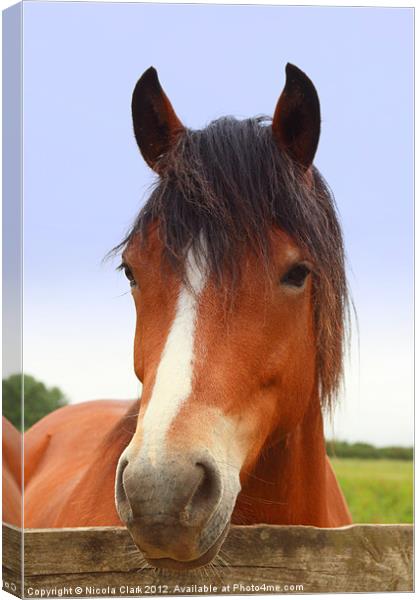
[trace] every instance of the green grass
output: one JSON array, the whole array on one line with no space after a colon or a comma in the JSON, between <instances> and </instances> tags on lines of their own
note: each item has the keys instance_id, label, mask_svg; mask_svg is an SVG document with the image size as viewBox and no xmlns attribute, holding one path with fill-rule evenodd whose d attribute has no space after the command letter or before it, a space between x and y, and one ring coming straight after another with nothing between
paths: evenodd
<instances>
[{"instance_id":1,"label":"green grass","mask_svg":"<svg viewBox=\"0 0 420 600\"><path fill-rule=\"evenodd\" d=\"M413 461L407 461L376 459L351 459L333 458L332 463L350 509L354 523L413 523Z\"/></svg>"}]
</instances>

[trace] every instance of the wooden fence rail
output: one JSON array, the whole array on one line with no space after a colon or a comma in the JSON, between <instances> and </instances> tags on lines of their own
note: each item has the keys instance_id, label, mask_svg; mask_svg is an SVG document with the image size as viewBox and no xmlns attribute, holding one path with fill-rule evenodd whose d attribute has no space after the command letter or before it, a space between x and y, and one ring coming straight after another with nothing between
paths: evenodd
<instances>
[{"instance_id":1,"label":"wooden fence rail","mask_svg":"<svg viewBox=\"0 0 420 600\"><path fill-rule=\"evenodd\" d=\"M40 597L139 596L162 594L197 595L202 594L370 592L383 591L413 591L413 527L409 525L356 525L335 529L325 529L303 526L262 526L232 527L214 567L187 572L158 571L145 565L125 528L111 527L94 528L25 530L23 547L24 565L24 598ZM20 568L22 530L3 524L3 589L21 596Z\"/></svg>"}]
</instances>

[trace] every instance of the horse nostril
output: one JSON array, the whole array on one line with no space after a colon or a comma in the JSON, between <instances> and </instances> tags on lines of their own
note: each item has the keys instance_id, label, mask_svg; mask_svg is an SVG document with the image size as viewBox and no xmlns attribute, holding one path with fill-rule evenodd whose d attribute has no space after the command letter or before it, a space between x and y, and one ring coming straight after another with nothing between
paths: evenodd
<instances>
[{"instance_id":1,"label":"horse nostril","mask_svg":"<svg viewBox=\"0 0 420 600\"><path fill-rule=\"evenodd\" d=\"M117 469L115 487L115 494L117 509L122 505L127 502L127 497L126 492L124 486L123 476L125 470L128 465L128 460L125 458L121 458L118 465Z\"/></svg>"},{"instance_id":2,"label":"horse nostril","mask_svg":"<svg viewBox=\"0 0 420 600\"><path fill-rule=\"evenodd\" d=\"M212 494L213 483L213 474L211 469L206 465L202 463L197 463L195 466L202 470L202 478L200 482L194 495L194 498L198 501L206 498Z\"/></svg>"},{"instance_id":3,"label":"horse nostril","mask_svg":"<svg viewBox=\"0 0 420 600\"><path fill-rule=\"evenodd\" d=\"M206 522L210 519L217 507L221 496L221 479L220 475L215 467L209 463L197 462L195 467L201 470L201 478L199 478L198 483L184 510L181 514L181 519L186 522L192 523L205 521Z\"/></svg>"}]
</instances>

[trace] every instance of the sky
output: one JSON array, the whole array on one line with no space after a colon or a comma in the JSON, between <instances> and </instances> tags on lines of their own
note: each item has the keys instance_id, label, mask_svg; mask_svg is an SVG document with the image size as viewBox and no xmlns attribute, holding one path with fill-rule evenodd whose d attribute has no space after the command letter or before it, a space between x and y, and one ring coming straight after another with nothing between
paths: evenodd
<instances>
[{"instance_id":1,"label":"sky","mask_svg":"<svg viewBox=\"0 0 420 600\"><path fill-rule=\"evenodd\" d=\"M352 441L363 440L379 445L412 445L413 428L413 11L409 9L256 6L54 3L36 2L24 3L24 370L49 385L58 385L73 402L102 398L135 398L141 390L132 367L135 314L125 278L115 270L118 260L103 262L104 255L121 240L148 195L155 174L142 162L132 132L130 104L133 87L144 70L155 65L163 86L183 123L195 129L224 114L245 117L272 113L284 83L284 66L291 61L309 74L320 96L322 120L321 138L315 162L334 192L344 233L349 281L358 316L346 365L346 384L332 423L327 423L327 435Z\"/></svg>"}]
</instances>

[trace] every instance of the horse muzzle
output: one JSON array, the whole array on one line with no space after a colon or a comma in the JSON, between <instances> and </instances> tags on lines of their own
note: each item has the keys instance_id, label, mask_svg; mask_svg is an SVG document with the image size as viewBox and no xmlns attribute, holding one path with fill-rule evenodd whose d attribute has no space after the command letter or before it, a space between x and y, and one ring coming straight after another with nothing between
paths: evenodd
<instances>
[{"instance_id":1,"label":"horse muzzle","mask_svg":"<svg viewBox=\"0 0 420 600\"><path fill-rule=\"evenodd\" d=\"M231 514L239 487L239 476L236 482L226 481L226 477L211 454L206 450L188 455L173 453L169 456L156 458L142 452L135 456L127 449L120 458L116 479L116 504L120 517L126 525L134 541L148 562L153 566L180 570L197 568L210 562L217 553L228 532Z\"/></svg>"}]
</instances>

